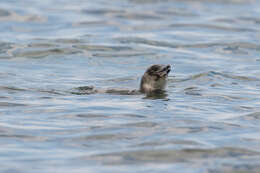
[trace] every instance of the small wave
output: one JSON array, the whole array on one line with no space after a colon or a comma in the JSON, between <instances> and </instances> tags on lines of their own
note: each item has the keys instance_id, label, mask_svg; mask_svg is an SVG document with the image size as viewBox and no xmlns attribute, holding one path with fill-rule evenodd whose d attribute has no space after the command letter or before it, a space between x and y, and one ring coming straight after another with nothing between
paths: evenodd
<instances>
[{"instance_id":1,"label":"small wave","mask_svg":"<svg viewBox=\"0 0 260 173\"><path fill-rule=\"evenodd\" d=\"M148 128L153 128L157 126L159 126L159 124L154 122L150 122L144 121L145 122L140 122L132 123L122 124L122 127L133 127Z\"/></svg>"},{"instance_id":2,"label":"small wave","mask_svg":"<svg viewBox=\"0 0 260 173\"><path fill-rule=\"evenodd\" d=\"M0 9L0 17L6 17L11 15L12 14L8 11L4 9Z\"/></svg>"},{"instance_id":3,"label":"small wave","mask_svg":"<svg viewBox=\"0 0 260 173\"><path fill-rule=\"evenodd\" d=\"M106 118L107 116L106 115L98 114L94 114L88 113L90 114L74 114L66 115L65 118L76 119L74 118L87 119L85 120L91 119L102 118ZM64 118L63 116L62 118Z\"/></svg>"},{"instance_id":4,"label":"small wave","mask_svg":"<svg viewBox=\"0 0 260 173\"><path fill-rule=\"evenodd\" d=\"M163 18L160 15L151 13L146 13L148 12L144 13L129 12L125 12L127 13L120 14L115 17L126 19L141 20L159 20Z\"/></svg>"},{"instance_id":5,"label":"small wave","mask_svg":"<svg viewBox=\"0 0 260 173\"><path fill-rule=\"evenodd\" d=\"M33 58L42 58L52 55L50 56L57 55L61 55L63 56L72 54L81 53L81 52L75 49L71 48L67 48L63 47L65 48L55 48L40 50L27 50L25 49L21 50L17 50L12 52L14 58L15 57Z\"/></svg>"},{"instance_id":6,"label":"small wave","mask_svg":"<svg viewBox=\"0 0 260 173\"><path fill-rule=\"evenodd\" d=\"M200 96L203 94L201 93L202 91L203 90L198 87L189 87L184 89L185 94L190 95L196 96Z\"/></svg>"},{"instance_id":7,"label":"small wave","mask_svg":"<svg viewBox=\"0 0 260 173\"><path fill-rule=\"evenodd\" d=\"M73 38L75 39L71 38L72 39L64 38L58 38L60 39L55 39L54 42L61 44L59 43L64 44L77 44L85 42L86 41L82 41L84 40Z\"/></svg>"},{"instance_id":8,"label":"small wave","mask_svg":"<svg viewBox=\"0 0 260 173\"><path fill-rule=\"evenodd\" d=\"M72 24L72 26L77 27L82 26L91 27L102 26L107 25L111 25L106 21L102 20L98 20L96 21L86 21L76 22Z\"/></svg>"},{"instance_id":9,"label":"small wave","mask_svg":"<svg viewBox=\"0 0 260 173\"><path fill-rule=\"evenodd\" d=\"M250 120L260 120L260 112L255 112L253 113L247 114L239 117L240 119L247 120L247 121Z\"/></svg>"},{"instance_id":10,"label":"small wave","mask_svg":"<svg viewBox=\"0 0 260 173\"><path fill-rule=\"evenodd\" d=\"M134 48L129 46L115 45L84 45L81 44L77 45L73 45L72 47L77 49L81 51L87 51L92 53L92 56L97 57L126 57L139 56L154 55L154 53L149 52L142 50L144 49Z\"/></svg>"},{"instance_id":11,"label":"small wave","mask_svg":"<svg viewBox=\"0 0 260 173\"><path fill-rule=\"evenodd\" d=\"M73 47L73 45L77 45L79 40L75 39L76 40L70 39L61 39L51 40L37 39L32 42L27 44L22 44L0 43L1 48L0 49L0 58L2 53L8 57L13 58L18 58L22 57L23 58L43 58L49 56L53 56L57 55L64 56L74 54L82 53L82 50Z\"/></svg>"},{"instance_id":12,"label":"small wave","mask_svg":"<svg viewBox=\"0 0 260 173\"><path fill-rule=\"evenodd\" d=\"M148 56L152 56L157 54L155 53L115 53L117 54L113 53L95 53L91 56L98 57L133 57Z\"/></svg>"},{"instance_id":13,"label":"small wave","mask_svg":"<svg viewBox=\"0 0 260 173\"><path fill-rule=\"evenodd\" d=\"M132 43L141 44L159 47L178 48L195 48L193 49L200 48L198 49L205 48L215 48L215 51L219 52L219 48L224 52L230 51L236 53L241 53L246 54L248 53L244 50L250 49L249 50L259 51L260 49L260 45L254 43L244 42L233 42L229 43L219 42L197 43L191 44L183 44L175 43L164 41L154 40L138 37L119 37L115 39L117 40L121 43L126 43L124 44Z\"/></svg>"},{"instance_id":14,"label":"small wave","mask_svg":"<svg viewBox=\"0 0 260 173\"><path fill-rule=\"evenodd\" d=\"M102 118L100 119L107 118L116 118L114 117L119 118L117 117L122 118L129 118L134 119L139 118L137 119L142 119L146 118L146 116L137 114L123 114L125 113L119 114L112 114L112 115L110 114L106 115L108 114L103 114L87 113L84 113L80 114L66 114L66 115L61 117L62 119L67 118L74 119L78 118L83 120L84 119L88 121L90 120L88 119L97 119Z\"/></svg>"},{"instance_id":15,"label":"small wave","mask_svg":"<svg viewBox=\"0 0 260 173\"><path fill-rule=\"evenodd\" d=\"M0 21L7 21L24 22L35 22L39 23L39 22L43 23L41 22L45 22L47 21L47 17L46 19L45 17L33 14L25 14L21 15L18 13L14 11L9 11L5 9L0 9Z\"/></svg>"},{"instance_id":16,"label":"small wave","mask_svg":"<svg viewBox=\"0 0 260 173\"><path fill-rule=\"evenodd\" d=\"M260 18L249 16L251 17L241 16L239 17L238 18L238 19L243 21L244 22L248 22L252 23L252 22L256 24L260 24Z\"/></svg>"},{"instance_id":17,"label":"small wave","mask_svg":"<svg viewBox=\"0 0 260 173\"><path fill-rule=\"evenodd\" d=\"M7 50L11 48L13 44L9 42L0 42L0 53L2 53Z\"/></svg>"},{"instance_id":18,"label":"small wave","mask_svg":"<svg viewBox=\"0 0 260 173\"><path fill-rule=\"evenodd\" d=\"M39 136L24 135L20 134L1 134L0 137L2 139L12 139L24 141L33 142L42 142L47 140L48 139L47 137Z\"/></svg>"},{"instance_id":19,"label":"small wave","mask_svg":"<svg viewBox=\"0 0 260 173\"><path fill-rule=\"evenodd\" d=\"M11 86L0 86L0 90L9 91L27 91L27 89L19 88Z\"/></svg>"},{"instance_id":20,"label":"small wave","mask_svg":"<svg viewBox=\"0 0 260 173\"><path fill-rule=\"evenodd\" d=\"M124 12L123 10L107 9L103 8L103 9L101 8L99 9L85 9L81 11L83 13L95 15L107 15L123 13Z\"/></svg>"},{"instance_id":21,"label":"small wave","mask_svg":"<svg viewBox=\"0 0 260 173\"><path fill-rule=\"evenodd\" d=\"M24 106L22 107L27 106L29 105L25 104L16 103L6 102L0 102L0 107L11 107Z\"/></svg>"},{"instance_id":22,"label":"small wave","mask_svg":"<svg viewBox=\"0 0 260 173\"><path fill-rule=\"evenodd\" d=\"M178 48L180 45L167 42L161 41L151 40L139 37L120 37L115 39L117 40L121 43L133 43L142 44L154 46L168 47L173 48Z\"/></svg>"},{"instance_id":23,"label":"small wave","mask_svg":"<svg viewBox=\"0 0 260 173\"><path fill-rule=\"evenodd\" d=\"M64 95L64 92L59 90L51 89L46 89L30 88L20 88L12 86L0 86L0 91L3 90L3 91L12 92L37 92L46 93L58 95Z\"/></svg>"},{"instance_id":24,"label":"small wave","mask_svg":"<svg viewBox=\"0 0 260 173\"><path fill-rule=\"evenodd\" d=\"M210 79L214 80L215 79L219 80L219 77L230 79L233 79L243 81L260 81L260 79L255 77L242 76L238 75L229 74L220 72L212 71L207 71L209 72L205 72L193 75L189 77L177 80L177 82L183 82L191 80L199 80L205 78L210 80Z\"/></svg>"},{"instance_id":25,"label":"small wave","mask_svg":"<svg viewBox=\"0 0 260 173\"><path fill-rule=\"evenodd\" d=\"M214 3L214 4L218 3L223 4L221 3L226 4L241 4L248 3L248 0L130 0L130 2L138 4L150 4L161 3L178 2L178 1L181 2L201 2Z\"/></svg>"},{"instance_id":26,"label":"small wave","mask_svg":"<svg viewBox=\"0 0 260 173\"><path fill-rule=\"evenodd\" d=\"M97 45L74 45L73 47L80 49L94 51L112 51L112 52L116 51L129 50L134 50L130 47L124 46L113 46Z\"/></svg>"},{"instance_id":27,"label":"small wave","mask_svg":"<svg viewBox=\"0 0 260 173\"><path fill-rule=\"evenodd\" d=\"M155 163L166 163L183 162L187 162L191 161L195 159L199 159L220 158L235 158L242 157L259 156L260 154L259 152L253 151L247 149L231 147L221 147L223 148L205 149L201 149L197 148L193 149L171 150L156 149L150 150L129 151L123 152L112 153L92 155L93 156L84 157L81 159L92 160L97 160L104 164L112 165L131 164Z\"/></svg>"},{"instance_id":28,"label":"small wave","mask_svg":"<svg viewBox=\"0 0 260 173\"><path fill-rule=\"evenodd\" d=\"M253 82L260 81L260 79L255 77L243 76L213 71L207 71L209 72L204 72L192 75L187 77L171 79L169 81L169 85L180 85L184 87L183 92L187 95L198 96L202 96L205 98L210 98L215 100L234 101L247 101L255 99L253 98L247 97L244 95L239 95L236 93L226 93L212 92L206 91L212 88L222 88L227 86L229 87L233 85L241 84L241 85L249 82Z\"/></svg>"},{"instance_id":29,"label":"small wave","mask_svg":"<svg viewBox=\"0 0 260 173\"><path fill-rule=\"evenodd\" d=\"M185 140L179 139L178 140L174 139L172 140L156 141L142 142L138 144L133 145L132 147L157 147L167 145L173 145L190 146L202 146L203 144L196 141L189 140Z\"/></svg>"},{"instance_id":30,"label":"small wave","mask_svg":"<svg viewBox=\"0 0 260 173\"><path fill-rule=\"evenodd\" d=\"M160 15L157 14L150 11L143 11L139 12L135 11L133 12L129 10L124 10L106 9L89 9L85 10L82 10L83 13L85 13L93 15L99 15L108 16L106 15L112 16L118 18L128 19L139 20L156 20L161 19Z\"/></svg>"},{"instance_id":31,"label":"small wave","mask_svg":"<svg viewBox=\"0 0 260 173\"><path fill-rule=\"evenodd\" d=\"M6 42L1 42L0 40L0 59L9 59L10 57L9 53L8 55L8 50L12 49L13 45L12 43Z\"/></svg>"},{"instance_id":32,"label":"small wave","mask_svg":"<svg viewBox=\"0 0 260 173\"><path fill-rule=\"evenodd\" d=\"M170 27L177 28L190 28L188 29L194 28L205 29L203 28L214 30L218 30L234 32L254 32L258 31L254 29L244 28L232 27L224 26L209 24L171 24Z\"/></svg>"}]
</instances>

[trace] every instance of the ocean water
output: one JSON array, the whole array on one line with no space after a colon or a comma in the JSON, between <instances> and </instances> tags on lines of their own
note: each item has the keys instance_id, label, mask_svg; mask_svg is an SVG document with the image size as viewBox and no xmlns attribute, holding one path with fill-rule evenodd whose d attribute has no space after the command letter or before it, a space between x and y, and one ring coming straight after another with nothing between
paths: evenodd
<instances>
[{"instance_id":1,"label":"ocean water","mask_svg":"<svg viewBox=\"0 0 260 173\"><path fill-rule=\"evenodd\" d=\"M92 1L78 0L71 1L67 0L1 0L0 5L0 160L1 164L0 173L28 173L71 172L75 173L96 172L143 172L222 173L237 173L260 172L260 20L260 0L115 0L111 1L101 0ZM163 95L148 97L143 94L127 94L127 92L86 92L92 87L100 91L111 90L133 90L139 88L140 79L146 68L153 64L169 64L173 67L169 77L167 92Z\"/></svg>"}]
</instances>

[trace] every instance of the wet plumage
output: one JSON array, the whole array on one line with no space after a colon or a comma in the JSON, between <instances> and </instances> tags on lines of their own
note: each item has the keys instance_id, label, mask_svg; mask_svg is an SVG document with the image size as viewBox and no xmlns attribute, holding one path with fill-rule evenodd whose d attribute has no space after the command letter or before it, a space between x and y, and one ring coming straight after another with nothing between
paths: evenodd
<instances>
[{"instance_id":1,"label":"wet plumage","mask_svg":"<svg viewBox=\"0 0 260 173\"><path fill-rule=\"evenodd\" d=\"M155 64L157 65L153 65L148 68L142 77L140 87L140 91L144 93L147 93L152 92L158 90L164 90L166 86L168 75L171 70L171 66L169 65L159 65Z\"/></svg>"}]
</instances>

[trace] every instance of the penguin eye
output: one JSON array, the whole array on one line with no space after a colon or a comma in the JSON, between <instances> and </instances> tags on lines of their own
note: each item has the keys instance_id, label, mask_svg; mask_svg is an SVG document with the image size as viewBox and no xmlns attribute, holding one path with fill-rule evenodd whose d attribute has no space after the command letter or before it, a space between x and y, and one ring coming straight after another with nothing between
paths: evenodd
<instances>
[{"instance_id":1,"label":"penguin eye","mask_svg":"<svg viewBox=\"0 0 260 173\"><path fill-rule=\"evenodd\" d=\"M154 65L150 67L148 71L150 75L151 73L151 75L159 71L160 69L160 67L158 65Z\"/></svg>"},{"instance_id":2,"label":"penguin eye","mask_svg":"<svg viewBox=\"0 0 260 173\"><path fill-rule=\"evenodd\" d=\"M151 67L151 70L154 71L154 72L159 70L159 67L155 65Z\"/></svg>"},{"instance_id":3,"label":"penguin eye","mask_svg":"<svg viewBox=\"0 0 260 173\"><path fill-rule=\"evenodd\" d=\"M153 76L157 76L157 71L150 69L148 73L149 73L149 75Z\"/></svg>"}]
</instances>

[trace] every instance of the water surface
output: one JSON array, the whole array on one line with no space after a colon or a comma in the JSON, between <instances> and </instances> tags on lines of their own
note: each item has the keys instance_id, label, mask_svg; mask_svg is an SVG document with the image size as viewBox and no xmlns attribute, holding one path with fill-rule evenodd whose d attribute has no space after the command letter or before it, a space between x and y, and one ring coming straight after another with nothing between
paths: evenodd
<instances>
[{"instance_id":1,"label":"water surface","mask_svg":"<svg viewBox=\"0 0 260 173\"><path fill-rule=\"evenodd\" d=\"M256 0L227 0L223 1L211 0L182 1L178 0L150 0L106 1L102 0L90 1L76 0L72 2L68 0L22 0L0 1L0 119L0 150L1 172L122 172L157 172L212 173L224 173L259 172L260 168L260 56L260 3ZM141 76L150 64L171 64L173 69L170 75L166 94L149 97L141 94L113 93L88 93L85 89L92 86L99 90L131 90L138 89Z\"/></svg>"}]
</instances>

